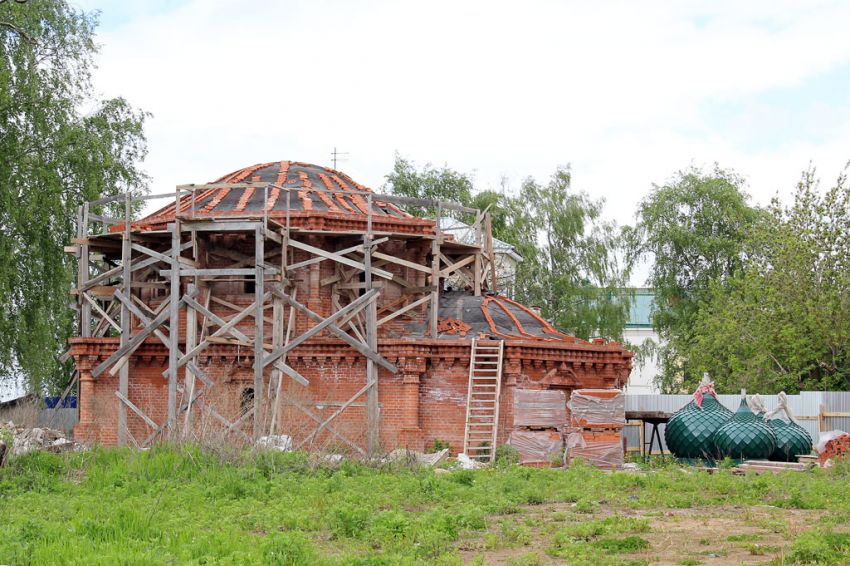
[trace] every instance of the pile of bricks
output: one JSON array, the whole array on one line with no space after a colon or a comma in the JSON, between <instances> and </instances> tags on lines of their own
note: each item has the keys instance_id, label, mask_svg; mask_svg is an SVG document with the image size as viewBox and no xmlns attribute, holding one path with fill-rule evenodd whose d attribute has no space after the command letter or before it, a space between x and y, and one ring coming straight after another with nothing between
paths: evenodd
<instances>
[{"instance_id":1,"label":"pile of bricks","mask_svg":"<svg viewBox=\"0 0 850 566\"><path fill-rule=\"evenodd\" d=\"M578 457L593 466L609 469L621 468L624 462L623 429L625 425L625 401L622 391L615 389L577 389L572 392L570 403L570 426L567 432L567 460L569 464Z\"/></svg>"},{"instance_id":2,"label":"pile of bricks","mask_svg":"<svg viewBox=\"0 0 850 566\"><path fill-rule=\"evenodd\" d=\"M561 464L563 449L563 429L568 421L565 392L561 390L541 390L517 389L514 393L514 405L513 409L514 427L510 434L508 442L519 452L520 464L541 467Z\"/></svg>"},{"instance_id":3,"label":"pile of bricks","mask_svg":"<svg viewBox=\"0 0 850 566\"><path fill-rule=\"evenodd\" d=\"M819 456L819 465L822 467L826 466L829 461L835 459L835 460L850 459L850 434L835 431L834 437L826 441L819 442L817 449Z\"/></svg>"}]
</instances>

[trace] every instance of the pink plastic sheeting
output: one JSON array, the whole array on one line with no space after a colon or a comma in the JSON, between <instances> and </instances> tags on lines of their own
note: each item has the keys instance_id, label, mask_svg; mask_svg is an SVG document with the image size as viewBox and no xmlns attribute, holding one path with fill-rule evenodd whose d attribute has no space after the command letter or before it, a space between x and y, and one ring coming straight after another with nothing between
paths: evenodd
<instances>
[{"instance_id":1,"label":"pink plastic sheeting","mask_svg":"<svg viewBox=\"0 0 850 566\"><path fill-rule=\"evenodd\" d=\"M515 389L514 394L514 427L560 428L568 423L566 399L565 391L555 390L541 390Z\"/></svg>"},{"instance_id":2,"label":"pink plastic sheeting","mask_svg":"<svg viewBox=\"0 0 850 566\"><path fill-rule=\"evenodd\" d=\"M561 434L556 431L535 431L515 430L510 433L508 443L518 451L520 456L520 463L524 464L537 463L549 463L552 454L561 454L563 449L563 443Z\"/></svg>"},{"instance_id":3,"label":"pink plastic sheeting","mask_svg":"<svg viewBox=\"0 0 850 566\"><path fill-rule=\"evenodd\" d=\"M572 392L569 406L572 414L572 426L595 427L601 427L624 426L626 421L625 416L625 398L621 391L613 391L604 397L583 394L581 389Z\"/></svg>"},{"instance_id":4,"label":"pink plastic sheeting","mask_svg":"<svg viewBox=\"0 0 850 566\"><path fill-rule=\"evenodd\" d=\"M622 442L586 442L579 431L568 434L566 443L567 449L567 460L570 464L575 458L580 458L590 465L605 469L622 468L624 461L624 455Z\"/></svg>"}]
</instances>

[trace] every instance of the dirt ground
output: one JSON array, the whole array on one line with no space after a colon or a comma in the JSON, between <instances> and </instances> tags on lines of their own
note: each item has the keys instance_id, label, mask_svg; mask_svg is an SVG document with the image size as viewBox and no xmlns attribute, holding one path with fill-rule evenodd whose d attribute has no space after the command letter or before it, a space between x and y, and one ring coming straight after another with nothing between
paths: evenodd
<instances>
[{"instance_id":1,"label":"dirt ground","mask_svg":"<svg viewBox=\"0 0 850 566\"><path fill-rule=\"evenodd\" d=\"M618 562L636 561L656 565L672 565L769 564L773 559L783 557L788 546L800 532L816 526L824 511L814 510L781 509L769 506L739 507L718 507L654 510L614 509L603 506L592 514L576 514L573 505L568 503L526 507L522 513L500 517L486 534L465 540L459 548L465 563L481 561L485 564L497 564L532 566L538 564L569 564L569 558L549 556L545 553L558 529L568 525L618 514L624 517L647 519L651 529L639 535L650 543L650 547L642 553L616 555L611 558ZM510 534L518 528L529 535L518 539Z\"/></svg>"}]
</instances>

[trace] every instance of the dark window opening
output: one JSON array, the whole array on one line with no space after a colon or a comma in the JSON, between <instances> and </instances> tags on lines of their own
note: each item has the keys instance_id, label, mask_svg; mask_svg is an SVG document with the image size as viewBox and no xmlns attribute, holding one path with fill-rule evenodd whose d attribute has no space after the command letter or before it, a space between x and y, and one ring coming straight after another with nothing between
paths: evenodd
<instances>
[{"instance_id":1,"label":"dark window opening","mask_svg":"<svg viewBox=\"0 0 850 566\"><path fill-rule=\"evenodd\" d=\"M246 388L242 390L240 400L241 414L244 415L253 408L254 400L254 388Z\"/></svg>"},{"instance_id":2,"label":"dark window opening","mask_svg":"<svg viewBox=\"0 0 850 566\"><path fill-rule=\"evenodd\" d=\"M245 294L255 294L255 289L256 289L254 280L246 280L244 283L244 290Z\"/></svg>"}]
</instances>

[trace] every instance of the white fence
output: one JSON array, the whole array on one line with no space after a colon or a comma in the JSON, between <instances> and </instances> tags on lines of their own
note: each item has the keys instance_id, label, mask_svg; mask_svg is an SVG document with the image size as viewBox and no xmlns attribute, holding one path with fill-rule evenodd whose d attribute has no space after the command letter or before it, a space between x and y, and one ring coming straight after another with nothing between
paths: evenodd
<instances>
[{"instance_id":1,"label":"white fence","mask_svg":"<svg viewBox=\"0 0 850 566\"><path fill-rule=\"evenodd\" d=\"M788 395L788 405L798 423L805 428L817 443L820 431L841 430L850 432L850 392L836 392L804 391L797 395ZM693 399L691 395L626 395L625 411L658 411L672 414ZM632 421L626 428L624 433L629 451L639 451L642 437L640 421ZM732 411L737 410L741 400L741 394L718 395L719 401ZM777 395L762 395L769 411L777 406L778 399ZM646 443L650 440L651 425L646 425ZM658 428L664 443L664 424ZM657 440L653 451L658 452ZM667 450L666 443L663 450Z\"/></svg>"}]
</instances>

